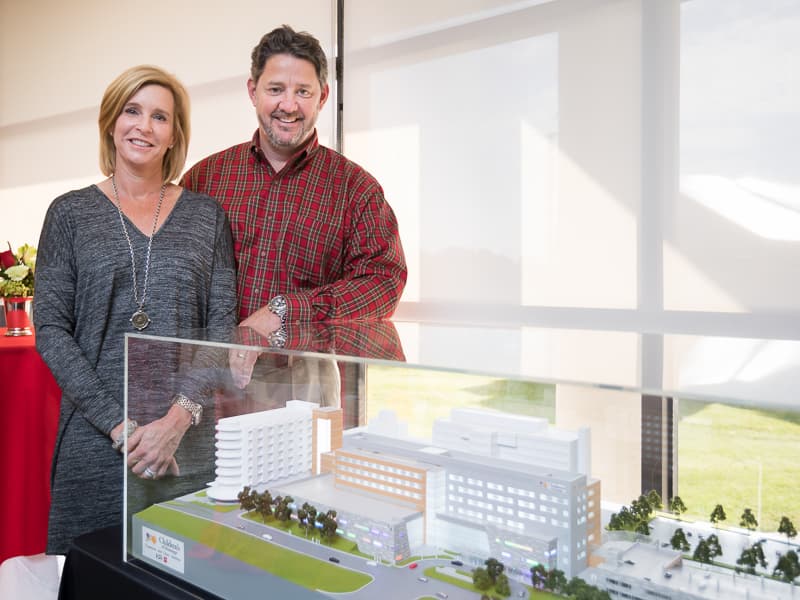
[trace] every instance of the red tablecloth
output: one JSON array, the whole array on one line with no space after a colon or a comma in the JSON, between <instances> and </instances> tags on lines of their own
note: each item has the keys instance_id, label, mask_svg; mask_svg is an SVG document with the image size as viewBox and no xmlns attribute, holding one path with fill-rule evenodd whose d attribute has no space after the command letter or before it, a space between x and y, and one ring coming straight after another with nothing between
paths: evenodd
<instances>
[{"instance_id":1,"label":"red tablecloth","mask_svg":"<svg viewBox=\"0 0 800 600\"><path fill-rule=\"evenodd\" d=\"M6 328L0 327L0 462L0 563L13 556L38 554L45 551L48 513L50 498L49 481L50 463L57 430L59 407L61 393L51 373L36 351L34 336L18 337L5 337Z\"/></svg>"}]
</instances>

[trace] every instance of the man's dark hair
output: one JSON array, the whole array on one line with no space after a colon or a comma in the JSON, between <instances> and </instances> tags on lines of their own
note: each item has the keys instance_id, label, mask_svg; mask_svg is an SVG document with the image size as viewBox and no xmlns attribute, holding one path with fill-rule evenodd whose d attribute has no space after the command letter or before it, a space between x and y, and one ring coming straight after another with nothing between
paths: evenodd
<instances>
[{"instance_id":1,"label":"man's dark hair","mask_svg":"<svg viewBox=\"0 0 800 600\"><path fill-rule=\"evenodd\" d=\"M296 32L289 25L284 25L264 35L257 46L253 50L251 56L251 77L253 82L257 82L263 71L267 61L271 56L278 54L287 54L311 62L314 66L321 88L325 87L328 74L327 58L317 39L307 32Z\"/></svg>"}]
</instances>

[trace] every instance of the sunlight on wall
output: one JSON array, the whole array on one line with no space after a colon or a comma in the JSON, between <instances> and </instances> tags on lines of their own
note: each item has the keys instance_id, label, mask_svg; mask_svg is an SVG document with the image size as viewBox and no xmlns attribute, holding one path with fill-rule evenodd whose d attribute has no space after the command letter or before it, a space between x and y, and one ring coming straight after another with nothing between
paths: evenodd
<instances>
[{"instance_id":1,"label":"sunlight on wall","mask_svg":"<svg viewBox=\"0 0 800 600\"><path fill-rule=\"evenodd\" d=\"M721 216L733 222L740 227L766 239L786 241L800 241L800 210L792 205L800 206L800 186L779 186L773 182L761 182L756 179L731 179L718 175L697 174L681 176L681 192ZM768 190L777 192L780 188L784 195L775 197L769 194Z\"/></svg>"},{"instance_id":2,"label":"sunlight on wall","mask_svg":"<svg viewBox=\"0 0 800 600\"><path fill-rule=\"evenodd\" d=\"M762 407L777 407L797 410L800 404L797 394L797 366L800 362L800 342L792 340L766 340L742 338L712 337L703 337L684 335L670 335L665 338L664 384L666 389L673 389L690 397L694 395L699 397L711 395L751 404L758 398L757 404ZM758 394L753 393L754 388L758 390Z\"/></svg>"},{"instance_id":3,"label":"sunlight on wall","mask_svg":"<svg viewBox=\"0 0 800 600\"><path fill-rule=\"evenodd\" d=\"M664 287L664 307L669 310L699 310L695 302L698 297L703 298L705 306L714 307L707 310L722 311L732 313L742 313L747 312L746 308L737 301L733 295L726 293L724 287L715 284L713 280L700 270L697 265L675 249L673 245L665 241L663 245L663 257L664 279L675 284Z\"/></svg>"},{"instance_id":4,"label":"sunlight on wall","mask_svg":"<svg viewBox=\"0 0 800 600\"><path fill-rule=\"evenodd\" d=\"M639 366L639 335L634 333L578 330L533 328L525 327L522 331L520 358L520 372L554 381L591 382L599 384L612 384L636 388L640 385Z\"/></svg>"},{"instance_id":5,"label":"sunlight on wall","mask_svg":"<svg viewBox=\"0 0 800 600\"><path fill-rule=\"evenodd\" d=\"M82 178L57 181L11 188L0 189L0 207L2 207L2 219L0 219L0 246L5 247L5 241L10 242L14 248L26 243L37 246L41 229L47 209L53 200L68 191L82 188L99 181L104 177L99 173L95 176Z\"/></svg>"},{"instance_id":6,"label":"sunlight on wall","mask_svg":"<svg viewBox=\"0 0 800 600\"><path fill-rule=\"evenodd\" d=\"M539 303L538 298L541 294L540 269L544 268L550 256L555 252L558 209L556 170L558 148L555 134L548 136L529 123L523 122L521 126L520 170L521 184L521 217L520 221L521 247L521 269L522 283L520 303L526 305L534 305Z\"/></svg>"},{"instance_id":7,"label":"sunlight on wall","mask_svg":"<svg viewBox=\"0 0 800 600\"><path fill-rule=\"evenodd\" d=\"M629 308L635 305L637 218L624 203L607 190L568 155L554 147L554 143L543 139L523 125L521 158L522 198L521 234L523 241L523 252L521 258L522 304L536 306L610 307ZM556 162L555 173L545 173L552 162ZM529 240L536 232L544 241ZM537 176L544 179L533 184L531 180Z\"/></svg>"}]
</instances>

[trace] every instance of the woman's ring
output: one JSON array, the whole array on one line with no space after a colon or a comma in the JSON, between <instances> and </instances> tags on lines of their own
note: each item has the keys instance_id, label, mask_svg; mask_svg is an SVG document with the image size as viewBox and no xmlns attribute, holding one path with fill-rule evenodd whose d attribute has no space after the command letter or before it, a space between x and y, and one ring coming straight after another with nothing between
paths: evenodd
<instances>
[{"instance_id":1,"label":"woman's ring","mask_svg":"<svg viewBox=\"0 0 800 600\"><path fill-rule=\"evenodd\" d=\"M237 356L240 358L245 358L245 354L243 353L237 353Z\"/></svg>"},{"instance_id":2,"label":"woman's ring","mask_svg":"<svg viewBox=\"0 0 800 600\"><path fill-rule=\"evenodd\" d=\"M151 467L147 466L143 472L143 474L146 478L150 479L154 479L156 475L156 473L149 468Z\"/></svg>"}]
</instances>

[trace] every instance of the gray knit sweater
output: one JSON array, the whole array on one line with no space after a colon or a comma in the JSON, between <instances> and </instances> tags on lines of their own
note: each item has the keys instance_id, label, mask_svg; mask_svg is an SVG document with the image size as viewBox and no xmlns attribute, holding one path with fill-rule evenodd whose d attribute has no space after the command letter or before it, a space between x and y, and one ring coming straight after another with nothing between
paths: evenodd
<instances>
[{"instance_id":1,"label":"gray knit sweater","mask_svg":"<svg viewBox=\"0 0 800 600\"><path fill-rule=\"evenodd\" d=\"M111 448L110 430L123 420L124 364L124 333L135 331L129 320L135 310L130 253L114 204L95 185L59 196L48 209L39 243L33 313L37 348L62 389L59 429L51 468L51 501L47 553L66 553L73 537L97 528L121 523L123 466L122 456ZM236 320L235 267L229 222L219 204L210 197L184 190L173 210L154 237L145 310L153 321L144 333L171 337L191 328L232 328ZM176 456L181 468L181 478L175 478L175 492L196 473L213 474L213 448L207 448L208 427L213 427L213 417L187 433ZM175 385L177 354L161 353L156 356L140 356L139 368L158 368L158 389L147 390L151 415L140 415L145 420L165 414L174 389L160 389ZM138 286L141 295L148 236L126 221L136 257Z\"/></svg>"}]
</instances>

